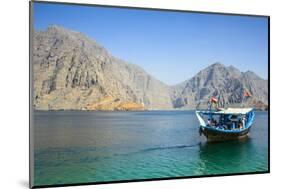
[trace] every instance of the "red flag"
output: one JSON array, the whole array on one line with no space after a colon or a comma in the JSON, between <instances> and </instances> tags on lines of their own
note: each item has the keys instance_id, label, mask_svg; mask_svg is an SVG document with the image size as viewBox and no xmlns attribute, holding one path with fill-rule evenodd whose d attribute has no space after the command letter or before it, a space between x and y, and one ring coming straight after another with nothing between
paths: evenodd
<instances>
[{"instance_id":1,"label":"red flag","mask_svg":"<svg viewBox=\"0 0 281 189\"><path fill-rule=\"evenodd\" d=\"M252 95L246 90L244 90L243 96L246 97L250 97Z\"/></svg>"},{"instance_id":2,"label":"red flag","mask_svg":"<svg viewBox=\"0 0 281 189\"><path fill-rule=\"evenodd\" d=\"M217 103L218 101L218 99L214 97L211 97L210 102L213 103Z\"/></svg>"}]
</instances>

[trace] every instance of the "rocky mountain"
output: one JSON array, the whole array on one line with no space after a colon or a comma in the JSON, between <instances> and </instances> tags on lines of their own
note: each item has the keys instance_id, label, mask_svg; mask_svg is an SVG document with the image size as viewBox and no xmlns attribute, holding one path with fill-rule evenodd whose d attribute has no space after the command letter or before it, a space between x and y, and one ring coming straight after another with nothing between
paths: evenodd
<instances>
[{"instance_id":1,"label":"rocky mountain","mask_svg":"<svg viewBox=\"0 0 281 189\"><path fill-rule=\"evenodd\" d=\"M239 70L232 66L227 67L220 63L215 63L206 68L202 70L192 78L174 87L173 102L175 108L189 108L187 109L205 108L207 107L207 103L211 97L216 97L219 101L219 106L223 107L233 106L241 107L241 105L247 106L251 106L263 109L267 108L268 102L268 91L267 80L262 79L254 73L250 71L244 72L240 72ZM246 98L242 96L245 90L249 92L251 97Z\"/></svg>"},{"instance_id":2,"label":"rocky mountain","mask_svg":"<svg viewBox=\"0 0 281 189\"><path fill-rule=\"evenodd\" d=\"M127 63L109 54L106 49L97 44L95 41L78 32L71 31L57 26L51 26L45 31L35 32L33 46L34 99L34 105L35 109L47 110L50 109L54 110L63 109L90 109L91 105L103 100L108 97L114 101L122 103L135 103L140 107L144 107L147 109L168 109L172 107L172 102L170 96L170 87L154 78L137 65ZM115 102L109 109L118 109Z\"/></svg>"},{"instance_id":3,"label":"rocky mountain","mask_svg":"<svg viewBox=\"0 0 281 189\"><path fill-rule=\"evenodd\" d=\"M245 100L243 104L258 107L265 108L268 104L267 81L262 79L252 72L241 72L232 66L228 67L218 63L214 64L203 70L189 80L175 86L169 86L156 79L137 65L131 64L113 56L104 48L88 37L78 32L68 30L58 26L50 26L45 31L35 32L33 43L33 68L34 108L40 110L68 110L72 109L79 110L133 110L156 109L191 109L204 107L211 96L215 96L219 98L221 105L240 105L242 100L243 90L246 89L252 94L252 98Z\"/></svg>"}]
</instances>

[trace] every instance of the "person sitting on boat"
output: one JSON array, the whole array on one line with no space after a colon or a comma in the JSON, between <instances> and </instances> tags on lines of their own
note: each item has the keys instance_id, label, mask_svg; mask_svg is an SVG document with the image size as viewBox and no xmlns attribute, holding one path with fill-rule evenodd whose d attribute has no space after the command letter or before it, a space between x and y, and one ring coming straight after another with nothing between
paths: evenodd
<instances>
[{"instance_id":1,"label":"person sitting on boat","mask_svg":"<svg viewBox=\"0 0 281 189\"><path fill-rule=\"evenodd\" d=\"M231 130L232 126L232 122L231 121L228 117L229 116L225 116L224 121L225 127L227 130Z\"/></svg>"},{"instance_id":2,"label":"person sitting on boat","mask_svg":"<svg viewBox=\"0 0 281 189\"><path fill-rule=\"evenodd\" d=\"M214 126L217 126L218 123L216 119L213 119L212 121Z\"/></svg>"},{"instance_id":3,"label":"person sitting on boat","mask_svg":"<svg viewBox=\"0 0 281 189\"><path fill-rule=\"evenodd\" d=\"M211 122L210 117L207 122L207 125L210 126L211 126Z\"/></svg>"},{"instance_id":4,"label":"person sitting on boat","mask_svg":"<svg viewBox=\"0 0 281 189\"><path fill-rule=\"evenodd\" d=\"M218 125L217 128L225 130L227 128L223 125Z\"/></svg>"},{"instance_id":5,"label":"person sitting on boat","mask_svg":"<svg viewBox=\"0 0 281 189\"><path fill-rule=\"evenodd\" d=\"M210 121L210 126L216 127L217 123L217 122L213 117Z\"/></svg>"},{"instance_id":6,"label":"person sitting on boat","mask_svg":"<svg viewBox=\"0 0 281 189\"><path fill-rule=\"evenodd\" d=\"M242 129L243 127L243 123L241 119L238 121L238 129Z\"/></svg>"}]
</instances>

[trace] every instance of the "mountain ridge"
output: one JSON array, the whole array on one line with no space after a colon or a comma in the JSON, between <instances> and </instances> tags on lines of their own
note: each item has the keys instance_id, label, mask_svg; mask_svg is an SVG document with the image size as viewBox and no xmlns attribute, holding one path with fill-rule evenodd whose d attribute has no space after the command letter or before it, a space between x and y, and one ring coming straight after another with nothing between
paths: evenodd
<instances>
[{"instance_id":1,"label":"mountain ridge","mask_svg":"<svg viewBox=\"0 0 281 189\"><path fill-rule=\"evenodd\" d=\"M219 106L226 106L230 105L235 106L240 106L242 102L242 99L246 106L247 105L255 106L255 103L259 103L262 102L266 107L267 101L267 81L261 78L252 72L241 72L236 68L232 66L225 66L220 63L215 63L197 73L195 76L190 79L183 82L180 86L181 89L176 89L181 91L180 98L175 99L176 106L180 108L186 106L190 101L189 106L195 108L206 108L208 100L213 96L217 97L219 100ZM252 95L252 99L243 99L243 94L244 90L249 91ZM258 83L263 86L257 86L263 89L252 88ZM263 96L258 95L262 92L265 95ZM192 102L196 102L193 105Z\"/></svg>"},{"instance_id":2,"label":"mountain ridge","mask_svg":"<svg viewBox=\"0 0 281 189\"><path fill-rule=\"evenodd\" d=\"M194 76L187 80L177 85L170 86L155 78L138 65L128 63L119 58L112 56L107 50L92 39L79 32L72 31L59 26L50 26L44 31L35 32L34 36L33 49L34 99L34 108L40 110L68 110L72 109L77 110L98 110L97 106L104 110L99 102L103 102L105 98L109 97L113 101L105 106L110 110L181 109L193 109L206 107L208 99L212 96L218 96L221 101L221 105L237 105L242 102L242 98L243 90L247 89L252 94L253 98L245 100L243 104L256 107L255 103L259 105L262 109L266 109L268 101L267 82L251 71L241 72L236 68L232 66L226 66L217 62L200 71ZM96 107L93 109L88 107Z\"/></svg>"}]
</instances>

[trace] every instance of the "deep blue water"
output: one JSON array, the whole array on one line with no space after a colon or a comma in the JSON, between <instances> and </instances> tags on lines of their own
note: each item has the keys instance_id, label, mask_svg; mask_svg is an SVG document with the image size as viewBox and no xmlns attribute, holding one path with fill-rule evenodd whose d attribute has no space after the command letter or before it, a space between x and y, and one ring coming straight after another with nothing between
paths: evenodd
<instances>
[{"instance_id":1,"label":"deep blue water","mask_svg":"<svg viewBox=\"0 0 281 189\"><path fill-rule=\"evenodd\" d=\"M160 178L190 176L221 174L268 171L268 112L257 112L248 140L217 143L207 143L205 138L198 133L198 122L193 111L157 111L135 112L98 112L66 111L50 112L36 111L34 117L35 139L35 185L65 184L138 179Z\"/></svg>"}]
</instances>

